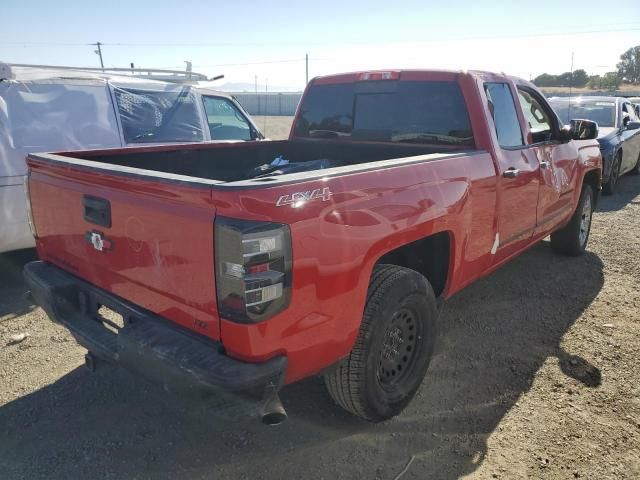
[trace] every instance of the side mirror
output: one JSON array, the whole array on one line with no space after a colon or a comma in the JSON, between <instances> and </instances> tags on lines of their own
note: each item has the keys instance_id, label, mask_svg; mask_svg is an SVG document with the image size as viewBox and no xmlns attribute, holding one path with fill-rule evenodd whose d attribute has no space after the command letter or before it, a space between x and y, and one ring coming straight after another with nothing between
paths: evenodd
<instances>
[{"instance_id":1,"label":"side mirror","mask_svg":"<svg viewBox=\"0 0 640 480\"><path fill-rule=\"evenodd\" d=\"M572 139L577 140L583 140L596 139L598 136L598 126L597 122L592 121L584 119L573 119L570 121L569 132Z\"/></svg>"},{"instance_id":2,"label":"side mirror","mask_svg":"<svg viewBox=\"0 0 640 480\"><path fill-rule=\"evenodd\" d=\"M631 120L627 122L625 129L628 130L636 130L640 128L640 121L633 121Z\"/></svg>"}]
</instances>

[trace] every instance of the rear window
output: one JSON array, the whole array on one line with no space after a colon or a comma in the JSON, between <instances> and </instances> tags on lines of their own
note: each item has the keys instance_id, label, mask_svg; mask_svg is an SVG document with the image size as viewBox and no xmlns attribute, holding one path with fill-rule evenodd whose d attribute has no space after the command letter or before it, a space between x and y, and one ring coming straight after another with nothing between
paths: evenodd
<instances>
[{"instance_id":1,"label":"rear window","mask_svg":"<svg viewBox=\"0 0 640 480\"><path fill-rule=\"evenodd\" d=\"M295 136L313 138L347 138L359 140L472 146L474 143L467 108L459 85L455 82L372 81L368 82L312 86L304 97L294 131Z\"/></svg>"},{"instance_id":2,"label":"rear window","mask_svg":"<svg viewBox=\"0 0 640 480\"><path fill-rule=\"evenodd\" d=\"M194 95L186 87L179 91L158 91L120 88L114 88L118 111L121 121L125 143L160 143L183 142L197 142L203 140L203 132L200 118Z\"/></svg>"}]
</instances>

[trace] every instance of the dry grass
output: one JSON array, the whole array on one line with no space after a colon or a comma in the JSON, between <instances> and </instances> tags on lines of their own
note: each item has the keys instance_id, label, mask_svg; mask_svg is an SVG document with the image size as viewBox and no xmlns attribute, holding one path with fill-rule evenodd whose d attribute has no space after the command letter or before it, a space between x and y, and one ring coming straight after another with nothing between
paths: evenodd
<instances>
[{"instance_id":1,"label":"dry grass","mask_svg":"<svg viewBox=\"0 0 640 480\"><path fill-rule=\"evenodd\" d=\"M581 88L557 87L540 87L543 92L547 95L551 95L561 93L567 93L587 95L596 94L601 94L605 93L609 95L640 95L640 85L621 85L617 90L597 89L590 89L585 87Z\"/></svg>"},{"instance_id":2,"label":"dry grass","mask_svg":"<svg viewBox=\"0 0 640 480\"><path fill-rule=\"evenodd\" d=\"M266 137L272 140L282 140L288 138L292 122L294 117L292 116L251 116L260 130L264 133Z\"/></svg>"}]
</instances>

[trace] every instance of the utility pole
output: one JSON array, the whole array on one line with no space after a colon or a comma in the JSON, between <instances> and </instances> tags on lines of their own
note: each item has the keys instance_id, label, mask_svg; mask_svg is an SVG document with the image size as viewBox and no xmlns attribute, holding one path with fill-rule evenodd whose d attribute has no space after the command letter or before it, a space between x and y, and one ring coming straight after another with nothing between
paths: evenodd
<instances>
[{"instance_id":1,"label":"utility pole","mask_svg":"<svg viewBox=\"0 0 640 480\"><path fill-rule=\"evenodd\" d=\"M574 58L574 53L572 50L571 55L570 77L569 94L569 98L571 98L572 93L573 81ZM570 121L571 115L571 101L569 100L568 104L567 113L567 123L571 122Z\"/></svg>"},{"instance_id":2,"label":"utility pole","mask_svg":"<svg viewBox=\"0 0 640 480\"><path fill-rule=\"evenodd\" d=\"M97 43L91 45L95 45L97 48L97 49L93 51L99 56L100 60L101 69L104 71L104 66L101 48L101 42L96 42Z\"/></svg>"},{"instance_id":3,"label":"utility pole","mask_svg":"<svg viewBox=\"0 0 640 480\"><path fill-rule=\"evenodd\" d=\"M255 97L257 104L257 114L259 115L261 111L260 104L260 98L258 94L258 76L256 75L254 75L255 89Z\"/></svg>"},{"instance_id":4,"label":"utility pole","mask_svg":"<svg viewBox=\"0 0 640 480\"><path fill-rule=\"evenodd\" d=\"M305 67L306 73L305 80L305 84L308 84L309 78L308 58L308 54L309 53L305 54Z\"/></svg>"},{"instance_id":5,"label":"utility pole","mask_svg":"<svg viewBox=\"0 0 640 480\"><path fill-rule=\"evenodd\" d=\"M268 91L268 78L265 78L265 108L264 117L263 128L263 132L266 132L267 124L268 106L268 95L267 97Z\"/></svg>"}]
</instances>

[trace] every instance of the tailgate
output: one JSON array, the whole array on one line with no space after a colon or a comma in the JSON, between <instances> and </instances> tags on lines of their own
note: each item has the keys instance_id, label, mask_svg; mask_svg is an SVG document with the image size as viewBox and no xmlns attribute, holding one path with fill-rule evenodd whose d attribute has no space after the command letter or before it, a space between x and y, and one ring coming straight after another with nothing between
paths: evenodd
<instances>
[{"instance_id":1,"label":"tailgate","mask_svg":"<svg viewBox=\"0 0 640 480\"><path fill-rule=\"evenodd\" d=\"M213 237L215 210L211 202L211 191L209 186L122 174L114 174L105 169L89 169L65 163L51 162L38 158L28 157L30 170L29 187L34 223L36 228L38 253L42 259L56 265L96 286L192 330L215 339L221 338L215 298Z\"/></svg>"}]
</instances>

